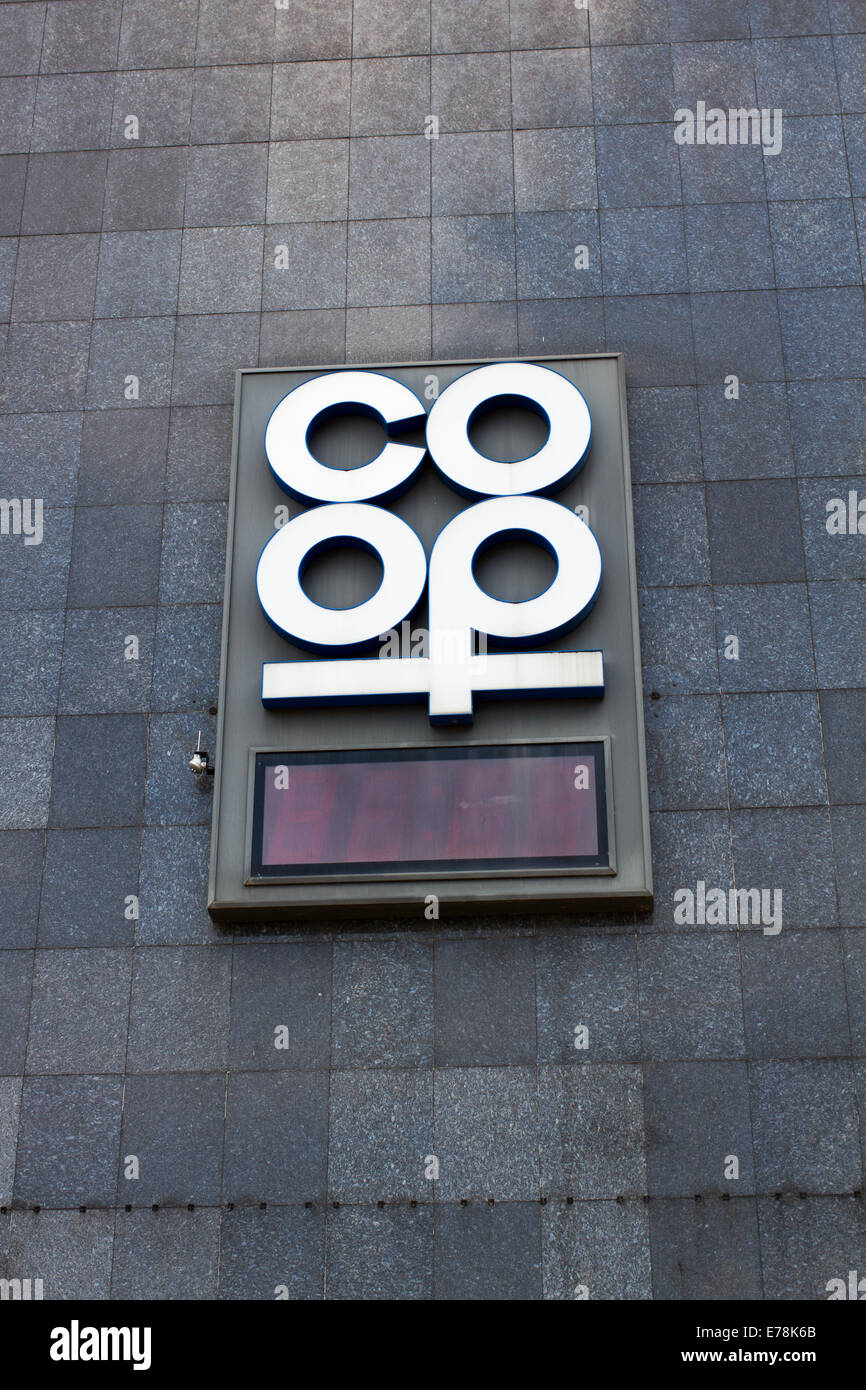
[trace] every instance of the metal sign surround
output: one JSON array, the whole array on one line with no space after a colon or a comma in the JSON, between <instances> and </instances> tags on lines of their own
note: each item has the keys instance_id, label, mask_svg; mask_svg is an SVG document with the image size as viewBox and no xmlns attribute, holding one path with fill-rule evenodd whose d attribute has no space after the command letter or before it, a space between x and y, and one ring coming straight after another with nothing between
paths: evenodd
<instances>
[{"instance_id":1,"label":"metal sign surround","mask_svg":"<svg viewBox=\"0 0 866 1390\"><path fill-rule=\"evenodd\" d=\"M221 672L209 911L220 921L406 913L425 903L430 880L443 911L550 910L649 905L651 878L623 365L615 353L587 357L498 362L242 371L238 372ZM368 463L349 463L311 447L321 425L342 415L369 415L385 429L385 443ZM512 548L528 539L554 559L555 575L529 595L513 592L516 580L532 589L534 558ZM363 550L378 558L383 578L374 592L362 598L353 560ZM606 750L590 787L567 762L575 745ZM329 549L337 552L322 590L305 583L306 567ZM544 442L526 432L527 407L547 426ZM584 845L603 844L605 853L566 853L570 833ZM493 439L475 429L492 408Z\"/></svg>"}]
</instances>

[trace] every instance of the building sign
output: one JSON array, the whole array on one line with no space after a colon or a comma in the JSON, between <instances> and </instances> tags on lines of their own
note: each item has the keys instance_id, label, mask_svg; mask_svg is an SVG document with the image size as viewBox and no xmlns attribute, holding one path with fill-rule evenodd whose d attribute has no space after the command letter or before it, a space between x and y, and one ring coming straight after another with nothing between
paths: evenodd
<instances>
[{"instance_id":1,"label":"building sign","mask_svg":"<svg viewBox=\"0 0 866 1390\"><path fill-rule=\"evenodd\" d=\"M651 883L631 509L622 358L604 354L582 358L238 373L228 545L209 910L221 921L410 912L434 896L442 911L561 910L649 904Z\"/></svg>"}]
</instances>

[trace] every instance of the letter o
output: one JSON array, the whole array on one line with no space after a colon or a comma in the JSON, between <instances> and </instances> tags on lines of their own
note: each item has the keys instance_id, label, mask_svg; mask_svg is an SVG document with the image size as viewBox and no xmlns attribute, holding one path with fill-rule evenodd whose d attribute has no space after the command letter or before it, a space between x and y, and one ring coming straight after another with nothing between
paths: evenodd
<instances>
[{"instance_id":1,"label":"letter o","mask_svg":"<svg viewBox=\"0 0 866 1390\"><path fill-rule=\"evenodd\" d=\"M502 497L557 490L579 471L585 461L591 438L591 416L583 394L559 372L532 363L497 363L470 370L443 389L431 408L427 422L427 443L432 459L445 478L463 495ZM549 436L542 448L525 460L509 463L493 460L479 453L469 441L469 429L479 413L497 403L521 405L533 410L549 423Z\"/></svg>"},{"instance_id":2,"label":"letter o","mask_svg":"<svg viewBox=\"0 0 866 1390\"><path fill-rule=\"evenodd\" d=\"M418 537L406 522L381 508L360 503L346 503L313 508L284 525L267 543L257 565L256 582L259 601L269 621L280 633L297 644L317 652L357 651L375 641L381 634L398 625L417 603L427 580L426 554ZM342 544L359 545L378 556L383 566L383 578L375 594L362 603L347 609L329 609L312 601L301 586L302 573L315 554Z\"/></svg>"}]
</instances>

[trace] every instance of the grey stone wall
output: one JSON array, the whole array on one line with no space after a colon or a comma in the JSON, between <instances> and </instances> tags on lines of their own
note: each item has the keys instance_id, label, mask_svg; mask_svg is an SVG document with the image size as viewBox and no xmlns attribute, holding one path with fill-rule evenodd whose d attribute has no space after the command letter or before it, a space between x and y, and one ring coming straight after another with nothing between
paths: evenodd
<instances>
[{"instance_id":1,"label":"grey stone wall","mask_svg":"<svg viewBox=\"0 0 866 1390\"><path fill-rule=\"evenodd\" d=\"M866 1267L861 1111L866 1103L866 536L856 533L856 503L866 497L863 261L866 230L866 9L861 0L589 0L589 12L557 0L106 0L0 3L0 495L44 506L41 545L16 532L14 507L0 541L0 1259L8 1277L43 1277L46 1297L272 1298L279 1285L292 1297L533 1298L826 1297L826 1281ZM237 366L568 353L623 350L628 367L657 899L650 919L408 923L232 935L214 930L204 909L210 799L184 766L198 730L213 738L233 377ZM674 112L698 104L782 110L783 146L676 144ZM677 892L700 884L783 891L784 929L677 921ZM853 493L854 534L831 534L827 502ZM289 1049L272 1046L278 1024L289 1025Z\"/></svg>"}]
</instances>

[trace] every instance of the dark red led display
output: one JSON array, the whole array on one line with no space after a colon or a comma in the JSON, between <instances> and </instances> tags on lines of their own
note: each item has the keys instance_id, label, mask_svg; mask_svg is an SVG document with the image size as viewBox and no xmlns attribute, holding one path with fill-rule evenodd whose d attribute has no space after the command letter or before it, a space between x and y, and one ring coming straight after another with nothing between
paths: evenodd
<instances>
[{"instance_id":1,"label":"dark red led display","mask_svg":"<svg viewBox=\"0 0 866 1390\"><path fill-rule=\"evenodd\" d=\"M439 870L535 867L604 867L608 862L603 746L599 743L413 748L337 753L261 754L257 756L252 865L253 878L270 878L316 873L367 874L427 868Z\"/></svg>"}]
</instances>

